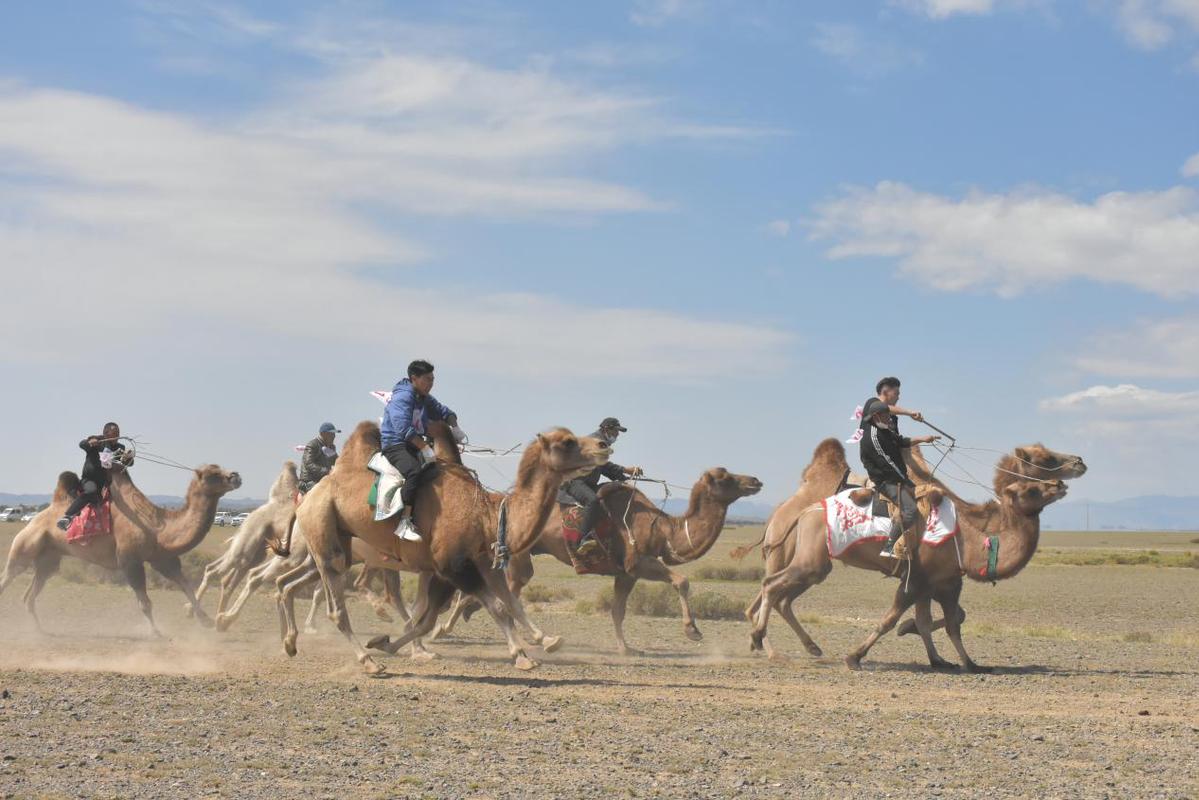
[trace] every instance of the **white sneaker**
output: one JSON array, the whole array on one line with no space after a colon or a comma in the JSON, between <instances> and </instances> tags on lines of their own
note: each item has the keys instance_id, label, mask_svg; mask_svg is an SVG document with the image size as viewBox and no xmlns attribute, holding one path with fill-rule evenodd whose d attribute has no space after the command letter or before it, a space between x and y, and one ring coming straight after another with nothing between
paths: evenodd
<instances>
[{"instance_id":1,"label":"white sneaker","mask_svg":"<svg viewBox=\"0 0 1199 800\"><path fill-rule=\"evenodd\" d=\"M422 541L422 538L413 523L411 517L404 515L400 520L394 534L402 540L409 541Z\"/></svg>"},{"instance_id":2,"label":"white sneaker","mask_svg":"<svg viewBox=\"0 0 1199 800\"><path fill-rule=\"evenodd\" d=\"M886 558L897 559L900 558L893 553L894 544L890 543L886 545L885 544L879 555Z\"/></svg>"}]
</instances>

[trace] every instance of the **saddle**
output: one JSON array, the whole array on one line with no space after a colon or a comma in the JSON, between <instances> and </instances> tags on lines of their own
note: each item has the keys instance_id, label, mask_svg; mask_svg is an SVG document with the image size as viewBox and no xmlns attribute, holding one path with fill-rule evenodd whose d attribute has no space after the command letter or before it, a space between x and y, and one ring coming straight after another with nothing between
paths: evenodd
<instances>
[{"instance_id":1,"label":"saddle","mask_svg":"<svg viewBox=\"0 0 1199 800\"><path fill-rule=\"evenodd\" d=\"M914 492L917 504L918 521L905 531L896 542L893 552L900 559L907 559L915 555L919 547L930 514L933 508L939 506L944 496L943 491L933 484L923 483L917 485ZM884 516L892 520L893 524L899 524L902 517L897 503L877 490L867 477L861 487L852 492L850 496L854 503L862 507L873 502L873 516Z\"/></svg>"},{"instance_id":2,"label":"saddle","mask_svg":"<svg viewBox=\"0 0 1199 800\"><path fill-rule=\"evenodd\" d=\"M612 575L619 572L619 557L616 551L616 538L613 522L606 514L601 514L595 526L593 536L598 546L581 557L578 552L583 535L582 527L585 509L578 505L563 505L561 509L562 523L562 537L573 565L577 574L597 574Z\"/></svg>"},{"instance_id":3,"label":"saddle","mask_svg":"<svg viewBox=\"0 0 1199 800\"><path fill-rule=\"evenodd\" d=\"M95 504L90 504L84 507L78 516L73 519L66 532L66 539L69 544L87 545L92 539L112 534L111 509L111 501L107 486L102 492L100 500Z\"/></svg>"},{"instance_id":4,"label":"saddle","mask_svg":"<svg viewBox=\"0 0 1199 800\"><path fill-rule=\"evenodd\" d=\"M375 521L385 520L397 514L404 508L400 490L405 482L404 477L381 452L375 452L368 462L367 468L376 474L376 478L371 487L367 500L368 505L375 509L374 516Z\"/></svg>"}]
</instances>

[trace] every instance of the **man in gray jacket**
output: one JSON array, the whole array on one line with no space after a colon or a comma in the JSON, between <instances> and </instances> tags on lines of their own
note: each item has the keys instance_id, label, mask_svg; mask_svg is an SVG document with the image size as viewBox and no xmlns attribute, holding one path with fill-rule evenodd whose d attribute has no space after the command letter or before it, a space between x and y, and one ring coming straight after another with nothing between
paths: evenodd
<instances>
[{"instance_id":1,"label":"man in gray jacket","mask_svg":"<svg viewBox=\"0 0 1199 800\"><path fill-rule=\"evenodd\" d=\"M304 448L299 476L299 490L306 494L324 477L331 471L337 459L337 452L334 442L336 434L341 432L330 422L324 422L319 428L318 436L309 442Z\"/></svg>"},{"instance_id":2,"label":"man in gray jacket","mask_svg":"<svg viewBox=\"0 0 1199 800\"><path fill-rule=\"evenodd\" d=\"M577 550L577 555L586 556L598 546L594 538L594 531L601 507L597 499L597 494L601 477L606 478L610 481L623 481L628 477L635 477L643 474L641 467L624 467L610 461L606 464L596 468L586 475L564 483L560 488L557 501L563 505L578 505L584 508L580 545ZM599 428L592 436L601 439L610 446L614 444L620 434L627 431L615 417L608 417L602 421Z\"/></svg>"}]
</instances>

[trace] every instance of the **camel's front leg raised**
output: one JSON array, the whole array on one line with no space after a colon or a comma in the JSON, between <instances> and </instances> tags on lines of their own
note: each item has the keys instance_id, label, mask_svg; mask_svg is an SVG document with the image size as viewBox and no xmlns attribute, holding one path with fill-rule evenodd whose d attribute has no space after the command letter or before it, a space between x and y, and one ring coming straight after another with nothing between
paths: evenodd
<instances>
[{"instance_id":1,"label":"camel's front leg raised","mask_svg":"<svg viewBox=\"0 0 1199 800\"><path fill-rule=\"evenodd\" d=\"M401 648L409 643L425 636L432 630L444 605L453 594L454 588L449 582L430 573L422 573L421 578L421 587L418 591L417 600L412 611L413 619L403 634L394 641L387 634L374 637L367 642L367 647L380 650L394 655Z\"/></svg>"},{"instance_id":2,"label":"camel's front leg raised","mask_svg":"<svg viewBox=\"0 0 1199 800\"><path fill-rule=\"evenodd\" d=\"M652 581L670 583L678 595L684 623L684 632L687 638L693 641L700 641L703 637L696 624L689 605L689 581L685 576L672 570L657 558L640 557L634 565L632 573L637 578Z\"/></svg>"},{"instance_id":3,"label":"camel's front leg raised","mask_svg":"<svg viewBox=\"0 0 1199 800\"><path fill-rule=\"evenodd\" d=\"M902 576L892 606L884 616L876 628L856 650L847 656L845 660L848 667L855 670L860 668L860 661L879 638L893 628L903 614L921 595L926 593L927 589L919 579L912 575L911 581Z\"/></svg>"},{"instance_id":4,"label":"camel's front leg raised","mask_svg":"<svg viewBox=\"0 0 1199 800\"><path fill-rule=\"evenodd\" d=\"M534 644L541 646L545 652L553 652L561 646L563 639L559 636L548 636L529 620L519 596L511 591L508 578L503 572L496 570L485 570L484 581L488 587L510 612L511 617L524 635L528 636Z\"/></svg>"},{"instance_id":5,"label":"camel's front leg raised","mask_svg":"<svg viewBox=\"0 0 1199 800\"><path fill-rule=\"evenodd\" d=\"M295 620L294 601L295 593L300 589L319 579L320 575L310 554L301 563L278 576L275 581L277 590L276 598L280 620L281 636L285 652L290 656L295 656L298 633Z\"/></svg>"},{"instance_id":6,"label":"camel's front leg raised","mask_svg":"<svg viewBox=\"0 0 1199 800\"><path fill-rule=\"evenodd\" d=\"M900 624L896 630L897 636L901 637L910 634L919 632L914 620L906 620ZM946 627L945 619L943 617L931 622L930 633ZM966 611L958 604L958 622L960 626L966 620Z\"/></svg>"},{"instance_id":7,"label":"camel's front leg raised","mask_svg":"<svg viewBox=\"0 0 1199 800\"><path fill-rule=\"evenodd\" d=\"M152 614L152 605L146 589L146 579L144 565L139 558L133 557L121 564L121 568L129 585L134 592L142 612L149 624L152 636L156 638L162 638L162 634L155 625Z\"/></svg>"}]
</instances>

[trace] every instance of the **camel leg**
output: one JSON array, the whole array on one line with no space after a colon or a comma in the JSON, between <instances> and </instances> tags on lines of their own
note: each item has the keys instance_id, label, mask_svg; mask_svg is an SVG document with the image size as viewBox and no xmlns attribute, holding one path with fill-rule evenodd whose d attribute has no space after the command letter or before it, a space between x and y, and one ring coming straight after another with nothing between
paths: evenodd
<instances>
[{"instance_id":1,"label":"camel leg","mask_svg":"<svg viewBox=\"0 0 1199 800\"><path fill-rule=\"evenodd\" d=\"M48 550L40 554L34 563L35 572L33 581L25 593L24 601L27 611L33 620L35 627L41 633L43 630L36 611L36 600L50 577L57 572L61 558L57 552Z\"/></svg>"},{"instance_id":2,"label":"camel leg","mask_svg":"<svg viewBox=\"0 0 1199 800\"><path fill-rule=\"evenodd\" d=\"M382 675L386 669L377 663L359 642L353 631L345 599L346 561L340 553L331 557L318 548L314 548L311 554L314 560L329 603L332 609L332 615L338 629L354 651L356 659L368 675ZM349 548L348 542L342 542L341 553L348 553Z\"/></svg>"},{"instance_id":3,"label":"camel leg","mask_svg":"<svg viewBox=\"0 0 1199 800\"><path fill-rule=\"evenodd\" d=\"M615 576L614 587L614 593L611 611L618 651L622 655L631 656L642 655L641 651L629 647L625 640L623 630L623 624L626 614L628 598L637 581L635 576L622 573Z\"/></svg>"},{"instance_id":4,"label":"camel leg","mask_svg":"<svg viewBox=\"0 0 1199 800\"><path fill-rule=\"evenodd\" d=\"M328 605L323 584L318 581L312 597L309 612L305 622L304 631L307 634L314 634L318 632L315 621L318 615L318 610L322 604Z\"/></svg>"},{"instance_id":5,"label":"camel leg","mask_svg":"<svg viewBox=\"0 0 1199 800\"><path fill-rule=\"evenodd\" d=\"M659 582L666 582L670 583L678 595L683 618L684 632L687 638L693 641L700 641L703 637L696 624L689 606L688 598L689 592L689 581L685 576L672 570L656 558L643 557L639 559L633 567L632 574L641 579Z\"/></svg>"},{"instance_id":6,"label":"camel leg","mask_svg":"<svg viewBox=\"0 0 1199 800\"><path fill-rule=\"evenodd\" d=\"M209 583L214 580L219 576L223 577L225 554L222 554L222 556L206 565L200 582L195 593L197 604L201 601L208 588ZM190 605L187 607L189 616L194 613L193 609Z\"/></svg>"},{"instance_id":7,"label":"camel leg","mask_svg":"<svg viewBox=\"0 0 1199 800\"><path fill-rule=\"evenodd\" d=\"M388 634L374 637L367 642L367 647L380 650L393 655L403 647L411 642L426 636L431 632L444 605L453 596L454 588L449 582L430 573L422 573L420 580L423 590L418 590L417 601L412 611L413 619L407 629L393 642Z\"/></svg>"},{"instance_id":8,"label":"camel leg","mask_svg":"<svg viewBox=\"0 0 1199 800\"><path fill-rule=\"evenodd\" d=\"M769 659L778 659L782 657L773 648L767 637L769 614L798 588L810 585L808 572L800 567L788 567L764 578L760 592L760 598L757 603L757 615L750 633L751 639L751 651L764 650Z\"/></svg>"},{"instance_id":9,"label":"camel leg","mask_svg":"<svg viewBox=\"0 0 1199 800\"><path fill-rule=\"evenodd\" d=\"M516 668L523 671L531 670L539 666L538 662L530 658L524 650L523 644L516 632L516 626L510 607L491 588L489 578L493 575L498 577L497 583L502 585L504 593L508 593L507 583L503 575L490 570L480 570L484 575L485 585L476 595L503 633L508 644L509 653Z\"/></svg>"},{"instance_id":10,"label":"camel leg","mask_svg":"<svg viewBox=\"0 0 1199 800\"><path fill-rule=\"evenodd\" d=\"M381 575L384 586L384 597L406 625L411 619L411 615L404 602L402 594L402 577L400 572L392 570L384 570Z\"/></svg>"},{"instance_id":11,"label":"camel leg","mask_svg":"<svg viewBox=\"0 0 1199 800\"><path fill-rule=\"evenodd\" d=\"M454 596L448 618L445 621L438 624L429 637L432 642L448 636L461 617L466 603L474 599L462 593L458 593Z\"/></svg>"},{"instance_id":12,"label":"camel leg","mask_svg":"<svg viewBox=\"0 0 1199 800\"><path fill-rule=\"evenodd\" d=\"M245 582L231 606L224 610L218 604L218 612L215 619L216 629L221 632L228 629L238 616L248 599L261 584L276 577L281 564L273 558L248 571Z\"/></svg>"},{"instance_id":13,"label":"camel leg","mask_svg":"<svg viewBox=\"0 0 1199 800\"><path fill-rule=\"evenodd\" d=\"M488 569L484 574L484 581L488 587L510 612L510 616L522 633L530 638L533 644L539 645L547 653L559 649L563 641L561 636L548 636L529 619L519 596L511 591L508 578L503 572Z\"/></svg>"},{"instance_id":14,"label":"camel leg","mask_svg":"<svg viewBox=\"0 0 1199 800\"><path fill-rule=\"evenodd\" d=\"M905 620L896 629L897 636L904 636L909 634L918 632L916 624L914 620ZM945 619L943 617L931 622L930 633L946 627ZM959 625L965 622L966 616L965 610L959 604L958 609L958 621Z\"/></svg>"},{"instance_id":15,"label":"camel leg","mask_svg":"<svg viewBox=\"0 0 1199 800\"><path fill-rule=\"evenodd\" d=\"M129 585L135 594L142 612L149 624L152 636L156 638L164 638L155 624L152 614L152 605L147 592L145 571L144 564L138 559L131 559L122 565L122 570Z\"/></svg>"},{"instance_id":16,"label":"camel leg","mask_svg":"<svg viewBox=\"0 0 1199 800\"><path fill-rule=\"evenodd\" d=\"M802 626L795 615L792 605L796 599L806 591L812 584L804 583L795 587L775 606L775 610L780 614L800 639L808 653L813 656L818 657L823 655L822 651Z\"/></svg>"},{"instance_id":17,"label":"camel leg","mask_svg":"<svg viewBox=\"0 0 1199 800\"><path fill-rule=\"evenodd\" d=\"M919 633L926 650L930 665L934 669L955 669L957 665L942 659L937 652L932 639L933 624L931 609L931 598L922 598L914 605L914 619L913 623Z\"/></svg>"},{"instance_id":18,"label":"camel leg","mask_svg":"<svg viewBox=\"0 0 1199 800\"><path fill-rule=\"evenodd\" d=\"M280 620L282 640L285 652L290 656L295 656L298 633L295 620L294 597L297 591L321 577L310 554L300 565L285 572L276 579L277 592L276 597Z\"/></svg>"},{"instance_id":19,"label":"camel leg","mask_svg":"<svg viewBox=\"0 0 1199 800\"><path fill-rule=\"evenodd\" d=\"M993 668L980 666L971 659L964 647L961 637L961 620L964 615L960 614L959 600L963 585L959 581L951 587L938 593L936 598L941 605L946 623L946 631L960 658L964 669L971 673L991 673Z\"/></svg>"},{"instance_id":20,"label":"camel leg","mask_svg":"<svg viewBox=\"0 0 1199 800\"><path fill-rule=\"evenodd\" d=\"M151 566L160 574L176 585L184 594L191 606L198 621L206 627L213 627L213 622L199 605L191 587L183 572L180 559L176 556L170 556L151 562Z\"/></svg>"},{"instance_id":21,"label":"camel leg","mask_svg":"<svg viewBox=\"0 0 1199 800\"><path fill-rule=\"evenodd\" d=\"M882 618L876 628L858 648L846 657L845 661L849 668L855 670L860 668L860 661L879 638L892 629L907 610L926 590L918 576L913 575L910 581L902 576L892 606Z\"/></svg>"},{"instance_id":22,"label":"camel leg","mask_svg":"<svg viewBox=\"0 0 1199 800\"><path fill-rule=\"evenodd\" d=\"M232 596L235 589L249 573L249 570L242 566L238 565L226 573L222 578L220 585L220 591L218 599L217 612L218 616L227 609L229 601ZM200 596L197 593L197 602Z\"/></svg>"}]
</instances>

